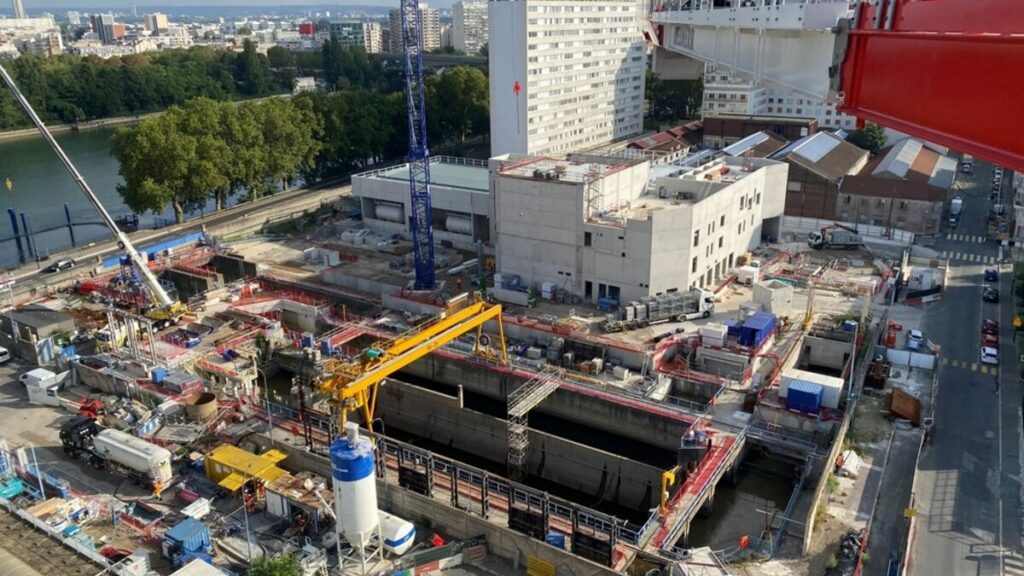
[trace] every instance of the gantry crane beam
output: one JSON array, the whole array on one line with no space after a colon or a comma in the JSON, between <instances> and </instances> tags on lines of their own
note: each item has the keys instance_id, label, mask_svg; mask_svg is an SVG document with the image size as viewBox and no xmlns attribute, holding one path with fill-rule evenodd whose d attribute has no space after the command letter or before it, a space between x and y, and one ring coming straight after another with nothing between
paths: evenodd
<instances>
[{"instance_id":1,"label":"gantry crane beam","mask_svg":"<svg viewBox=\"0 0 1024 576\"><path fill-rule=\"evenodd\" d=\"M362 361L347 363L333 363L335 372L323 377L319 389L333 396L338 405L342 430L346 423L350 412L362 410L365 427L372 432L372 424L379 386L383 380L445 345L472 331L477 333L474 352L480 355L487 346L482 330L485 323L494 320L498 325L497 359L507 366L508 360L502 321L502 306L476 302L458 310L444 313L439 319L414 333L403 337L386 347L373 347L364 352Z\"/></svg>"}]
</instances>

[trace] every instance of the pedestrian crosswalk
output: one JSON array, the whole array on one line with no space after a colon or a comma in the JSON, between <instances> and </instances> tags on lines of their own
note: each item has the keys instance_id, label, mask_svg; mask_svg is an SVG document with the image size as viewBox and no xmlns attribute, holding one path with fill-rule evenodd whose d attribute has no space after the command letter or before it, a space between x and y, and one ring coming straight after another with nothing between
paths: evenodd
<instances>
[{"instance_id":1,"label":"pedestrian crosswalk","mask_svg":"<svg viewBox=\"0 0 1024 576\"><path fill-rule=\"evenodd\" d=\"M977 254L953 251L942 251L941 253L942 257L947 259L988 264L994 264L996 261L996 256Z\"/></svg>"},{"instance_id":2,"label":"pedestrian crosswalk","mask_svg":"<svg viewBox=\"0 0 1024 576\"><path fill-rule=\"evenodd\" d=\"M958 368L972 371L987 375L998 375L999 373L998 366L982 364L978 362L967 361L955 359L951 360L945 357L941 360L943 365L948 365L954 368Z\"/></svg>"},{"instance_id":3,"label":"pedestrian crosswalk","mask_svg":"<svg viewBox=\"0 0 1024 576\"><path fill-rule=\"evenodd\" d=\"M988 240L985 236L975 235L971 235L955 233L950 233L946 235L947 239L955 241L977 243L984 243Z\"/></svg>"},{"instance_id":4,"label":"pedestrian crosswalk","mask_svg":"<svg viewBox=\"0 0 1024 576\"><path fill-rule=\"evenodd\" d=\"M998 572L1003 576L1024 576L1024 558L1020 554L1010 550L1002 552L1002 561L1001 572Z\"/></svg>"}]
</instances>

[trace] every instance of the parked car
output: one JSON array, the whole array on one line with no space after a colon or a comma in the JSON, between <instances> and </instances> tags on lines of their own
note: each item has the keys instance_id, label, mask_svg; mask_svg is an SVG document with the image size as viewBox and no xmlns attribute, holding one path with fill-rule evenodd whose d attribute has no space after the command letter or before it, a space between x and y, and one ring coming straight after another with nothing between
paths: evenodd
<instances>
[{"instance_id":1,"label":"parked car","mask_svg":"<svg viewBox=\"0 0 1024 576\"><path fill-rule=\"evenodd\" d=\"M998 357L998 351L996 348L988 347L982 347L980 353L980 361L984 364L998 365L999 362Z\"/></svg>"},{"instance_id":2,"label":"parked car","mask_svg":"<svg viewBox=\"0 0 1024 576\"><path fill-rule=\"evenodd\" d=\"M907 332L906 347L910 350L919 350L924 340L924 336L922 332L918 330L910 329Z\"/></svg>"},{"instance_id":3,"label":"parked car","mask_svg":"<svg viewBox=\"0 0 1024 576\"><path fill-rule=\"evenodd\" d=\"M983 291L982 297L983 301L993 303L998 303L999 299L999 293L997 289L990 287L986 287Z\"/></svg>"},{"instance_id":4,"label":"parked car","mask_svg":"<svg viewBox=\"0 0 1024 576\"><path fill-rule=\"evenodd\" d=\"M46 272L51 273L55 273L60 271L67 270L73 268L76 264L74 260L70 258L65 258L57 261L52 264L45 269Z\"/></svg>"},{"instance_id":5,"label":"parked car","mask_svg":"<svg viewBox=\"0 0 1024 576\"><path fill-rule=\"evenodd\" d=\"M983 321L981 329L982 333L986 334L999 335L999 324L996 320L987 319Z\"/></svg>"},{"instance_id":6,"label":"parked car","mask_svg":"<svg viewBox=\"0 0 1024 576\"><path fill-rule=\"evenodd\" d=\"M999 278L998 270L989 268L990 269L985 269L984 274L984 280L987 282L998 282Z\"/></svg>"},{"instance_id":7,"label":"parked car","mask_svg":"<svg viewBox=\"0 0 1024 576\"><path fill-rule=\"evenodd\" d=\"M990 334L983 334L981 339L981 343L983 347L987 347L998 348L998 336Z\"/></svg>"},{"instance_id":8,"label":"parked car","mask_svg":"<svg viewBox=\"0 0 1024 576\"><path fill-rule=\"evenodd\" d=\"M3 347L0 347L0 364L3 364L11 360L11 356L10 351Z\"/></svg>"}]
</instances>

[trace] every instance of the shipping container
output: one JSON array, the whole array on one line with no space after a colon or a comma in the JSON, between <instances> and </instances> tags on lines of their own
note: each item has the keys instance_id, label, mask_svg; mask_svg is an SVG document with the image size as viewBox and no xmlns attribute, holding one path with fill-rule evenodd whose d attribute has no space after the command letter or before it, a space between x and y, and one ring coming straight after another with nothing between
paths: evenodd
<instances>
[{"instance_id":1,"label":"shipping container","mask_svg":"<svg viewBox=\"0 0 1024 576\"><path fill-rule=\"evenodd\" d=\"M786 401L786 405L787 409L812 414L816 414L821 408L823 389L821 385L803 381L795 381L790 384Z\"/></svg>"},{"instance_id":2,"label":"shipping container","mask_svg":"<svg viewBox=\"0 0 1024 576\"><path fill-rule=\"evenodd\" d=\"M786 399L789 387L796 382L803 382L817 384L822 386L821 406L827 408L838 408L844 385L844 379L798 369L790 369L782 372L780 380L779 397Z\"/></svg>"},{"instance_id":3,"label":"shipping container","mask_svg":"<svg viewBox=\"0 0 1024 576\"><path fill-rule=\"evenodd\" d=\"M162 547L162 553L165 558L172 559L180 555L205 551L211 547L211 537L209 528L203 523L192 518L187 518L165 532Z\"/></svg>"}]
</instances>

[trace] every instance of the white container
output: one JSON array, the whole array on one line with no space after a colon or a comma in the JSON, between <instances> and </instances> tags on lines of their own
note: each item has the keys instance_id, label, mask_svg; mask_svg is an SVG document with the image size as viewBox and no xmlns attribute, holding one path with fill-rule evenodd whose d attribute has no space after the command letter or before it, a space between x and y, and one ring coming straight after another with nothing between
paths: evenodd
<instances>
[{"instance_id":1,"label":"white container","mask_svg":"<svg viewBox=\"0 0 1024 576\"><path fill-rule=\"evenodd\" d=\"M709 323L702 326L697 330L702 337L718 340L720 346L722 341L726 339L728 332L728 327L719 323Z\"/></svg>"},{"instance_id":2,"label":"white container","mask_svg":"<svg viewBox=\"0 0 1024 576\"><path fill-rule=\"evenodd\" d=\"M396 516L387 513L382 511L378 511L378 515L383 546L385 550L397 556L401 556L411 548L415 540L415 528L413 524Z\"/></svg>"},{"instance_id":3,"label":"white container","mask_svg":"<svg viewBox=\"0 0 1024 576\"><path fill-rule=\"evenodd\" d=\"M349 421L346 426L346 436L333 442L330 448L330 455L334 485L335 511L337 519L337 529L353 548L360 550L364 549L379 526L376 488L374 452L373 446L369 439L359 436L358 424Z\"/></svg>"},{"instance_id":4,"label":"white container","mask_svg":"<svg viewBox=\"0 0 1024 576\"><path fill-rule=\"evenodd\" d=\"M94 439L94 447L99 454L112 461L137 472L147 475L152 481L167 484L172 478L171 453L166 449L122 431L113 429L107 429L98 433Z\"/></svg>"},{"instance_id":5,"label":"white container","mask_svg":"<svg viewBox=\"0 0 1024 576\"><path fill-rule=\"evenodd\" d=\"M629 379L630 373L629 369L622 366L614 366L612 372L614 377L620 380L624 381Z\"/></svg>"},{"instance_id":6,"label":"white container","mask_svg":"<svg viewBox=\"0 0 1024 576\"><path fill-rule=\"evenodd\" d=\"M540 359L543 355L543 351L539 348L535 347L529 347L526 352L526 358L535 360Z\"/></svg>"},{"instance_id":7,"label":"white container","mask_svg":"<svg viewBox=\"0 0 1024 576\"><path fill-rule=\"evenodd\" d=\"M790 369L782 372L780 380L779 397L785 399L788 395L788 389L791 383L799 381L815 384L822 386L822 407L834 409L838 407L841 398L844 385L844 379L797 369Z\"/></svg>"},{"instance_id":8,"label":"white container","mask_svg":"<svg viewBox=\"0 0 1024 576\"><path fill-rule=\"evenodd\" d=\"M712 347L719 348L723 347L725 342L724 339L707 336L701 336L701 345L705 347Z\"/></svg>"},{"instance_id":9,"label":"white container","mask_svg":"<svg viewBox=\"0 0 1024 576\"><path fill-rule=\"evenodd\" d=\"M290 505L286 497L270 490L266 490L266 512L270 515L275 517L284 518L290 517Z\"/></svg>"},{"instance_id":10,"label":"white container","mask_svg":"<svg viewBox=\"0 0 1024 576\"><path fill-rule=\"evenodd\" d=\"M209 514L212 510L211 502L207 499L203 498L199 498L182 509L181 512L184 515L195 519L200 520Z\"/></svg>"},{"instance_id":11,"label":"white container","mask_svg":"<svg viewBox=\"0 0 1024 576\"><path fill-rule=\"evenodd\" d=\"M759 281L760 269L761 268L747 265L740 268L737 272L737 280L740 284L751 285Z\"/></svg>"}]
</instances>

